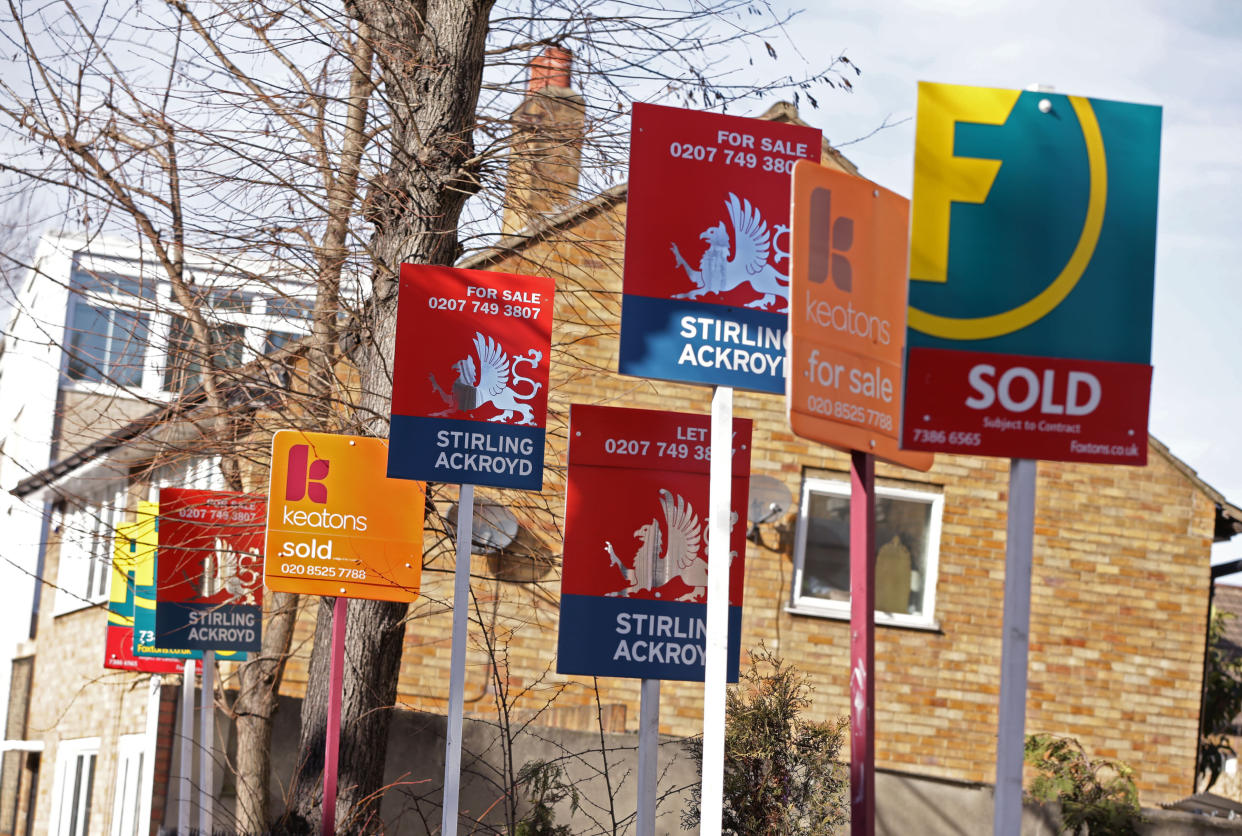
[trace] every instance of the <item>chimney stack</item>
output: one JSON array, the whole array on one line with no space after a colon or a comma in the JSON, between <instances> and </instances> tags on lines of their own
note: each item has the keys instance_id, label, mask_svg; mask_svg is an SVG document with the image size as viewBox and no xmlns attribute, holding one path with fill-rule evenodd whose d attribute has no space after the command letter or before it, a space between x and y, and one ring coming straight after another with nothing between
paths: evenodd
<instances>
[{"instance_id":1,"label":"chimney stack","mask_svg":"<svg viewBox=\"0 0 1242 836\"><path fill-rule=\"evenodd\" d=\"M525 97L512 114L512 136L505 204L502 220L502 234L512 234L529 226L543 215L566 208L578 187L585 116L585 103L582 97L570 88L572 54L562 47L547 47L531 61L529 81Z\"/></svg>"}]
</instances>

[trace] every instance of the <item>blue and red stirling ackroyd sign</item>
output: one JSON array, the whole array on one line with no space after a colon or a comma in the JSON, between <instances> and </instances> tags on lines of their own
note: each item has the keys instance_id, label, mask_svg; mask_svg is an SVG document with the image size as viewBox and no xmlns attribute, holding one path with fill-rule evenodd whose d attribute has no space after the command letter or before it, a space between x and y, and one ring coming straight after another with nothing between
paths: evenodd
<instances>
[{"instance_id":1,"label":"blue and red stirling ackroyd sign","mask_svg":"<svg viewBox=\"0 0 1242 836\"><path fill-rule=\"evenodd\" d=\"M709 416L572 404L557 669L559 673L700 681L704 679L710 449ZM744 574L746 497L750 465L751 421L735 418L733 442L728 678L737 681Z\"/></svg>"},{"instance_id":2,"label":"blue and red stirling ackroyd sign","mask_svg":"<svg viewBox=\"0 0 1242 836\"><path fill-rule=\"evenodd\" d=\"M542 488L554 283L549 278L403 263L401 267L387 477L534 490Z\"/></svg>"},{"instance_id":3,"label":"blue and red stirling ackroyd sign","mask_svg":"<svg viewBox=\"0 0 1242 836\"><path fill-rule=\"evenodd\" d=\"M261 647L263 546L266 517L266 497L231 492L165 488L160 490L155 619L156 643L163 648L210 651L259 651Z\"/></svg>"},{"instance_id":4,"label":"blue and red stirling ackroyd sign","mask_svg":"<svg viewBox=\"0 0 1242 836\"><path fill-rule=\"evenodd\" d=\"M908 349L901 445L908 449L1039 459L1137 465L1146 463L1161 110L1157 107L1048 93L920 83L911 230Z\"/></svg>"},{"instance_id":5,"label":"blue and red stirling ackroyd sign","mask_svg":"<svg viewBox=\"0 0 1242 836\"><path fill-rule=\"evenodd\" d=\"M778 394L785 392L787 311L789 306L789 234L791 174L797 159L821 160L821 133L811 127L637 103L633 110L627 206L624 283L619 371L625 374L683 382L727 386Z\"/></svg>"}]
</instances>

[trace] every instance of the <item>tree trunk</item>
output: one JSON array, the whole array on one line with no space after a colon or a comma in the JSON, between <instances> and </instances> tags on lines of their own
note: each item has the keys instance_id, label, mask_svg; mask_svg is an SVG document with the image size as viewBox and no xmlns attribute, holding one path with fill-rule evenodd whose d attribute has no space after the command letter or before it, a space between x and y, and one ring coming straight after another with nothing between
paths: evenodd
<instances>
[{"instance_id":1,"label":"tree trunk","mask_svg":"<svg viewBox=\"0 0 1242 836\"><path fill-rule=\"evenodd\" d=\"M289 652L297 611L297 596L275 591L268 596L272 611L265 623L260 654L242 665L239 674L239 692L233 706L238 735L237 758L237 803L236 826L240 834L260 834L268 831L268 820L272 718L278 706L278 689Z\"/></svg>"},{"instance_id":2,"label":"tree trunk","mask_svg":"<svg viewBox=\"0 0 1242 836\"><path fill-rule=\"evenodd\" d=\"M401 261L450 265L458 255L457 225L466 198L477 189L472 135L483 69L483 55L492 0L354 0L346 6L370 31L391 127L388 170L371 182L363 212L372 225L373 285L360 364L363 393L359 411L367 433L386 438L391 396L391 367L396 325L397 275ZM337 820L353 833L374 826L369 817L378 811L391 708L394 703L403 642L406 605L359 600L349 604ZM322 800L323 733L327 700L327 657L330 651L330 603L321 603L306 698L303 705L300 763L285 823L292 833L299 828L318 829Z\"/></svg>"}]
</instances>

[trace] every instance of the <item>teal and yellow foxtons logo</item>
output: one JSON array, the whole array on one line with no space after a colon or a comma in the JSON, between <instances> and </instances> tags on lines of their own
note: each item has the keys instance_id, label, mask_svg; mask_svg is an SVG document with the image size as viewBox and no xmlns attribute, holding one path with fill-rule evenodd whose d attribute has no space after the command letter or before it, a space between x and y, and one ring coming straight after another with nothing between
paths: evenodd
<instances>
[{"instance_id":1,"label":"teal and yellow foxtons logo","mask_svg":"<svg viewBox=\"0 0 1242 836\"><path fill-rule=\"evenodd\" d=\"M1160 108L1042 92L993 89L923 82L919 85L910 251L910 305L908 316L911 344L1138 362L1149 361L1160 121Z\"/></svg>"}]
</instances>

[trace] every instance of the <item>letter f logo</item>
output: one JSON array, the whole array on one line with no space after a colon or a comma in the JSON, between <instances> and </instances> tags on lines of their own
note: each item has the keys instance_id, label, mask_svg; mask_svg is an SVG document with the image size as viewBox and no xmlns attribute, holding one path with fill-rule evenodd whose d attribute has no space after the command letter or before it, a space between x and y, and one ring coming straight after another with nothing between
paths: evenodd
<instances>
[{"instance_id":1,"label":"letter f logo","mask_svg":"<svg viewBox=\"0 0 1242 836\"><path fill-rule=\"evenodd\" d=\"M298 501L307 496L312 502L327 504L327 489L323 482L329 471L329 461L325 459L309 460L309 446L304 443L290 447L287 463L286 501Z\"/></svg>"}]
</instances>

